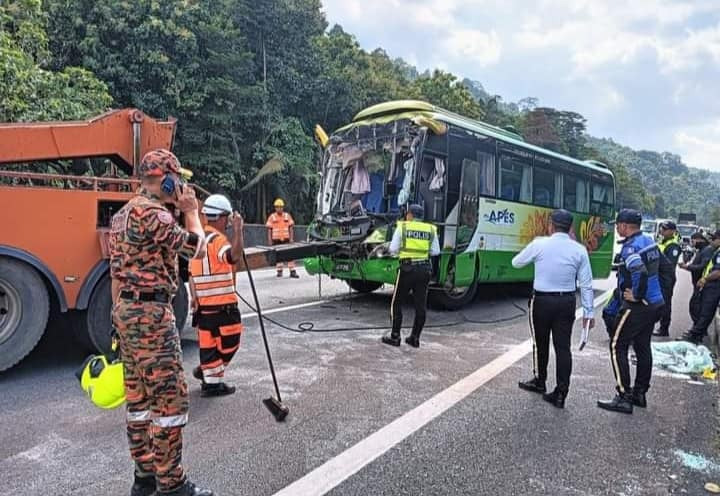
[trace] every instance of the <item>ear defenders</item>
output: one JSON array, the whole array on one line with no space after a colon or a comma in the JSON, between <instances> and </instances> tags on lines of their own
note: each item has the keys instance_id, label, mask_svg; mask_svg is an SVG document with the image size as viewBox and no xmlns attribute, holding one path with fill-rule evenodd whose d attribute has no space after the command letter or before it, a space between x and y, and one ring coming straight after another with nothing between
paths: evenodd
<instances>
[{"instance_id":1,"label":"ear defenders","mask_svg":"<svg viewBox=\"0 0 720 496\"><path fill-rule=\"evenodd\" d=\"M177 186L174 178L171 175L167 174L162 178L161 187L162 191L168 195L172 195L175 191Z\"/></svg>"}]
</instances>

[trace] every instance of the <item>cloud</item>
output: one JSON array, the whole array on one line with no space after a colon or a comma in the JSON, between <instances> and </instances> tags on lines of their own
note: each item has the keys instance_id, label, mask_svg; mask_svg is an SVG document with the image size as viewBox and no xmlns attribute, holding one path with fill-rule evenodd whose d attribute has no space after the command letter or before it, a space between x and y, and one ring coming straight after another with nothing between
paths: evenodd
<instances>
[{"instance_id":1,"label":"cloud","mask_svg":"<svg viewBox=\"0 0 720 496\"><path fill-rule=\"evenodd\" d=\"M339 23L356 36L365 49L381 46L393 57L402 57L413 62L421 70L442 68L461 76L480 81L489 92L499 94L507 101L515 101L528 96L538 97L541 104L579 112L587 118L589 131L635 147L683 154L689 165L713 166L705 149L717 150L718 137L707 122L720 120L720 100L716 97L720 76L720 0L646 0L631 2L623 0L453 0L323 0L329 23Z\"/></svg>"},{"instance_id":2,"label":"cloud","mask_svg":"<svg viewBox=\"0 0 720 496\"><path fill-rule=\"evenodd\" d=\"M720 171L720 118L716 121L686 129L678 130L674 136L674 142L686 162L690 163L698 167Z\"/></svg>"}]
</instances>

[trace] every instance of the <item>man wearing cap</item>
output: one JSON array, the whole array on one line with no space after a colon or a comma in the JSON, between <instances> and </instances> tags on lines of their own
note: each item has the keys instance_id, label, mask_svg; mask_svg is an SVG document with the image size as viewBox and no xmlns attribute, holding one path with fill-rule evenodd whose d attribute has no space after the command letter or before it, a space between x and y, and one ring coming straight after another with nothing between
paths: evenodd
<instances>
[{"instance_id":1,"label":"man wearing cap","mask_svg":"<svg viewBox=\"0 0 720 496\"><path fill-rule=\"evenodd\" d=\"M402 312L402 302L412 290L415 312L413 327L410 335L404 341L409 345L418 349L420 343L419 339L426 319L426 303L431 271L430 257L439 255L440 251L436 226L423 221L424 215L424 208L417 204L411 204L408 209L405 221L399 221L393 235L389 248L390 253L399 257L399 268L391 305L391 312L392 328L391 332L382 337L382 342L392 346L400 346L401 342Z\"/></svg>"},{"instance_id":2,"label":"man wearing cap","mask_svg":"<svg viewBox=\"0 0 720 496\"><path fill-rule=\"evenodd\" d=\"M200 361L200 365L193 370L193 377L202 381L201 396L210 397L234 394L235 388L224 383L225 370L239 348L241 335L243 329L236 291L234 266L242 258L244 222L241 216L234 211L228 198L215 193L206 199L201 210L206 222L204 231L207 244L207 254L200 259L195 259L190 262L191 279L190 283L193 313L193 324L197 326ZM232 243L227 239L225 232L232 225Z\"/></svg>"},{"instance_id":3,"label":"man wearing cap","mask_svg":"<svg viewBox=\"0 0 720 496\"><path fill-rule=\"evenodd\" d=\"M660 324L659 329L653 332L654 336L665 337L669 336L669 328L671 320L672 304L672 299L676 282L676 268L682 251L676 225L673 221L668 220L661 223L659 227L662 241L657 245L662 255L659 267L659 274L662 294L665 304L659 315L660 319Z\"/></svg>"},{"instance_id":4,"label":"man wearing cap","mask_svg":"<svg viewBox=\"0 0 720 496\"><path fill-rule=\"evenodd\" d=\"M713 251L712 256L705 266L702 275L695 285L699 293L699 314L691 329L685 333L680 339L699 345L707 334L707 329L714 319L720 299L720 230L716 230L711 236L711 244Z\"/></svg>"},{"instance_id":5,"label":"man wearing cap","mask_svg":"<svg viewBox=\"0 0 720 496\"><path fill-rule=\"evenodd\" d=\"M571 343L572 330L575 319L576 289L580 287L584 326L594 327L592 275L588 253L585 247L568 237L573 221L572 214L565 210L555 210L551 215L550 237L536 238L512 259L512 266L518 269L534 262L535 270L529 316L531 334L533 339L533 378L518 384L521 389L542 394L543 399L559 408L563 408L569 389L572 366ZM550 393L546 393L547 368L551 335L556 357L556 388Z\"/></svg>"},{"instance_id":6,"label":"man wearing cap","mask_svg":"<svg viewBox=\"0 0 720 496\"><path fill-rule=\"evenodd\" d=\"M597 401L598 408L625 413L633 413L633 406L646 407L646 393L650 386L652 366L651 341L653 328L664 302L660 286L658 271L662 255L655 242L649 237L644 235L640 229L642 218L639 212L631 209L623 209L618 214L616 220L616 229L619 236L623 239L620 253L621 261L618 272L618 293L623 297L617 317L613 336L610 341L611 362L617 385L617 394L611 401ZM628 349L632 344L637 358L637 367L634 388L630 384L630 373L628 359Z\"/></svg>"},{"instance_id":7,"label":"man wearing cap","mask_svg":"<svg viewBox=\"0 0 720 496\"><path fill-rule=\"evenodd\" d=\"M187 478L182 465L182 428L187 421L188 397L180 350L180 336L175 324L172 303L179 283L178 254L192 259L205 255L205 240L198 214L198 205L193 189L183 184L181 176L184 172L175 154L161 148L143 156L138 172L141 179L141 189L112 219L110 239L110 272L112 280L112 320L119 337L121 358L123 362L127 408L127 432L131 456L135 464L135 480L130 492L131 496L147 496L153 494L180 496L213 496L211 491L198 488ZM184 214L185 229L179 226L165 205L173 205Z\"/></svg>"},{"instance_id":8,"label":"man wearing cap","mask_svg":"<svg viewBox=\"0 0 720 496\"><path fill-rule=\"evenodd\" d=\"M691 242L695 251L695 255L689 264L684 262L679 263L680 268L690 271L693 292L689 302L689 313L693 324L698 320L700 312L701 302L701 291L696 285L702 276L706 266L711 259L715 249L708 241L703 233L697 232L692 234L691 238Z\"/></svg>"}]
</instances>

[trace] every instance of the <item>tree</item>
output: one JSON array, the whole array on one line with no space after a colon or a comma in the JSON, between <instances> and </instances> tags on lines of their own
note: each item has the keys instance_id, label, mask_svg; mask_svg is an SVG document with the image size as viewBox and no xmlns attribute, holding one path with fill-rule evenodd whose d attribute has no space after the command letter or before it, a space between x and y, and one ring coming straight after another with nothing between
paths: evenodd
<instances>
[{"instance_id":1,"label":"tree","mask_svg":"<svg viewBox=\"0 0 720 496\"><path fill-rule=\"evenodd\" d=\"M426 100L433 104L470 118L481 119L484 115L484 110L481 104L472 95L466 86L459 82L456 76L440 70L436 70L429 76L423 75L412 82L408 93L415 98Z\"/></svg>"}]
</instances>

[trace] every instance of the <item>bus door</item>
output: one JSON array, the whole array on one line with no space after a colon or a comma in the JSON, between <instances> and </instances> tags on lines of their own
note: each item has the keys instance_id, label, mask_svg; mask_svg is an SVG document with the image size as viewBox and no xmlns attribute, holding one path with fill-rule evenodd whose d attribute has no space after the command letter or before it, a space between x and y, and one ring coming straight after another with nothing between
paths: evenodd
<instances>
[{"instance_id":1,"label":"bus door","mask_svg":"<svg viewBox=\"0 0 720 496\"><path fill-rule=\"evenodd\" d=\"M481 164L476 161L465 159L462 162L460 185L460 194L458 203L459 211L457 216L455 229L456 237L453 255L454 263L454 285L462 287L471 285L477 276L476 269L479 265L478 257L481 252L475 240L478 223L481 175Z\"/></svg>"}]
</instances>

